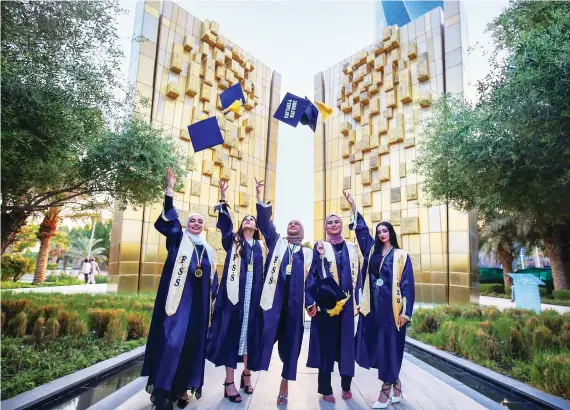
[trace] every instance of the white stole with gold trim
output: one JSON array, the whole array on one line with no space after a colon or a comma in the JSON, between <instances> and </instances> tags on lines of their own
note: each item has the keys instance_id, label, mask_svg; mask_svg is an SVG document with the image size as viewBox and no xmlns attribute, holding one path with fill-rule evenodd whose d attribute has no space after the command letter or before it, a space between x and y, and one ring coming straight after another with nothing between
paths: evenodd
<instances>
[{"instance_id":1,"label":"white stole with gold trim","mask_svg":"<svg viewBox=\"0 0 570 410\"><path fill-rule=\"evenodd\" d=\"M260 305L262 309L266 311L272 308L281 264L283 256L287 250L288 242L285 238L279 237L271 256L266 278L262 292Z\"/></svg>"},{"instance_id":2,"label":"white stole with gold trim","mask_svg":"<svg viewBox=\"0 0 570 410\"><path fill-rule=\"evenodd\" d=\"M239 288L240 278L241 258L237 250L237 243L233 243L232 248L228 269L227 279L227 283L226 287L228 298L233 305L236 305L239 301Z\"/></svg>"}]
</instances>

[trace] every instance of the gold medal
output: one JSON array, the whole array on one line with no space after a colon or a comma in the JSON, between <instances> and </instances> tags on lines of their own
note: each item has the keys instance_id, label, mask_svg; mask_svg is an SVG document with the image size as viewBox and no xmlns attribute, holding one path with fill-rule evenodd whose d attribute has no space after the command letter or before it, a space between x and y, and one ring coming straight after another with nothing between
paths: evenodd
<instances>
[{"instance_id":1,"label":"gold medal","mask_svg":"<svg viewBox=\"0 0 570 410\"><path fill-rule=\"evenodd\" d=\"M254 272L253 271L253 263L249 263L248 266L248 271Z\"/></svg>"},{"instance_id":2,"label":"gold medal","mask_svg":"<svg viewBox=\"0 0 570 410\"><path fill-rule=\"evenodd\" d=\"M292 265L290 264L286 266L286 273L290 274L292 271Z\"/></svg>"},{"instance_id":3,"label":"gold medal","mask_svg":"<svg viewBox=\"0 0 570 410\"><path fill-rule=\"evenodd\" d=\"M196 278L198 278L202 277L203 272L199 266L195 271L195 273L194 273Z\"/></svg>"}]
</instances>

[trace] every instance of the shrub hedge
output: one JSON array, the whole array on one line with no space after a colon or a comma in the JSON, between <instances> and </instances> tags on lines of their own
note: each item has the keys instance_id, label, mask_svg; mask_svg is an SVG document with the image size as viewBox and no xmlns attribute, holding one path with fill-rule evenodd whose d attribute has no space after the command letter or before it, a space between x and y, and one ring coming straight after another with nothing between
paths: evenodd
<instances>
[{"instance_id":1,"label":"shrub hedge","mask_svg":"<svg viewBox=\"0 0 570 410\"><path fill-rule=\"evenodd\" d=\"M7 291L2 293L1 309L2 337L1 367L2 377L1 394L3 400L63 376L144 344L148 335L155 294L133 296L108 294L102 295L74 295L29 293L24 295ZM20 351L22 351L22 363L20 368Z\"/></svg>"},{"instance_id":2,"label":"shrub hedge","mask_svg":"<svg viewBox=\"0 0 570 410\"><path fill-rule=\"evenodd\" d=\"M410 336L439 348L462 356L480 364L530 384L549 393L570 399L570 312L560 315L557 311L548 310L540 314L520 309L506 309L502 312L493 306L485 307L482 311L478 306L458 307L443 306L430 309L419 309L415 312L411 325Z\"/></svg>"}]
</instances>

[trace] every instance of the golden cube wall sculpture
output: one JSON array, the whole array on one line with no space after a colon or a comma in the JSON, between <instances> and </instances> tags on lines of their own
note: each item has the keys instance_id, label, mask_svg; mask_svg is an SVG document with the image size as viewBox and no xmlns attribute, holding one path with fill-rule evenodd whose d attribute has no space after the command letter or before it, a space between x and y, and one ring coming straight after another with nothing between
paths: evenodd
<instances>
[{"instance_id":1,"label":"golden cube wall sculpture","mask_svg":"<svg viewBox=\"0 0 570 410\"><path fill-rule=\"evenodd\" d=\"M315 158L327 158L315 165L316 186L315 225L318 240L324 235L322 228L326 213L339 212L347 222L352 211L342 196L340 184L346 189L351 188L359 210L373 226L382 220L390 220L395 227L402 247L410 253L416 281L416 300L429 303L477 303L478 281L476 250L476 217L462 214L445 205L438 205L427 208L421 193L421 176L413 174L408 167L416 159L424 121L429 115L431 102L450 80L457 83L441 57L452 50L446 50L446 44L458 44L444 40L449 32L462 33L455 24L462 24L457 14L446 16L454 9L446 8L443 12L429 14L430 23L413 21L401 29L395 26L384 28L382 40L345 59L322 73L316 75L314 100L334 102L335 108L333 116L317 129L315 141ZM465 243L461 251L449 247L450 238L460 238ZM437 75L430 75L430 63L439 68Z\"/></svg>"},{"instance_id":2,"label":"golden cube wall sculpture","mask_svg":"<svg viewBox=\"0 0 570 410\"><path fill-rule=\"evenodd\" d=\"M229 180L228 202L232 207L232 219L239 220L247 213L254 213L254 205L250 198L252 191L245 183L254 176L271 181L275 179L278 122L271 120L276 107L269 107L269 101L280 101L280 76L220 34L219 25L213 21L200 21L172 2L137 2L137 15L142 15L142 25L136 25L134 36L145 35L145 46L132 56L131 68L137 89L145 90L152 85L147 95L155 102L152 112L148 111L150 122L155 126L164 128L185 153L183 188L174 193L174 202L183 223L186 215L195 211L207 216L206 227L208 241L218 250L217 264L223 264L225 256L215 224L214 205L218 198L218 180ZM163 238L153 227L153 223L160 214L162 202L160 198L158 203L141 210L115 209L109 266L109 289L121 292L151 291L157 288L166 255ZM193 152L186 126L196 122L202 113L212 116L217 116L226 144L197 153ZM240 116L220 114L219 93L238 81L242 80L247 96L244 112L250 122L240 122ZM275 201L275 190L273 182L266 190L267 200Z\"/></svg>"}]
</instances>

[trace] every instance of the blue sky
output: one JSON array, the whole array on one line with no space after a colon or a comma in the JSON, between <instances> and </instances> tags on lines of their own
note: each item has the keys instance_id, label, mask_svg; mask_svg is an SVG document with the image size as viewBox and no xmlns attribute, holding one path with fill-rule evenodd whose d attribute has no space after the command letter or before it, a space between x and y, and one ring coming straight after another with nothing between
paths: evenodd
<instances>
[{"instance_id":1,"label":"blue sky","mask_svg":"<svg viewBox=\"0 0 570 410\"><path fill-rule=\"evenodd\" d=\"M220 24L220 31L229 39L282 75L282 96L288 91L298 95L313 96L313 78L316 73L329 67L370 44L375 40L375 1L267 1L174 1L179 5L201 20L214 20ZM304 226L306 239L313 240L313 187L314 155L313 134L308 127L293 128L281 123L279 129L275 222L279 231L284 232L289 219L300 219ZM509 3L503 0L473 1L464 1L468 19L470 46L479 43L488 51L489 36L483 33L487 24ZM128 10L128 14L119 18L119 29L120 41L128 59L134 20L135 1L120 1L120 5ZM487 59L479 49L470 55L471 81L481 79L487 72ZM128 64L126 60L122 68L126 79Z\"/></svg>"}]
</instances>

